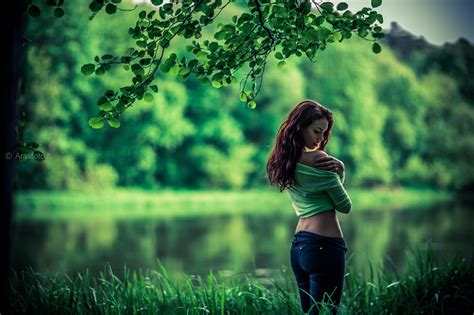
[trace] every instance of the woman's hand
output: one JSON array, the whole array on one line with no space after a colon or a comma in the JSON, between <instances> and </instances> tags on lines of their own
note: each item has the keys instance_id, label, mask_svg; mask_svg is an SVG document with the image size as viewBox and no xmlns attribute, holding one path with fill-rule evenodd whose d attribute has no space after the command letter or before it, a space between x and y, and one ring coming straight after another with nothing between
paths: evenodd
<instances>
[{"instance_id":1,"label":"woman's hand","mask_svg":"<svg viewBox=\"0 0 474 315\"><path fill-rule=\"evenodd\" d=\"M317 158L315 162L314 167L329 171L336 172L342 179L345 168L343 162L333 157L328 155L329 156L324 156Z\"/></svg>"}]
</instances>

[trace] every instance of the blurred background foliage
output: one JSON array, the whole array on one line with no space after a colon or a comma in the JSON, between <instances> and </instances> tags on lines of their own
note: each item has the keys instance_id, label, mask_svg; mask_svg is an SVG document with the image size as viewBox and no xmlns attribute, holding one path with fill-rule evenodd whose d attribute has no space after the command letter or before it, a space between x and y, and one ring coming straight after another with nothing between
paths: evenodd
<instances>
[{"instance_id":1,"label":"blurred background foliage","mask_svg":"<svg viewBox=\"0 0 474 315\"><path fill-rule=\"evenodd\" d=\"M47 15L27 20L27 53L21 88L20 110L26 121L23 137L24 141L35 140L43 152L51 155L44 162L22 161L17 164L17 188L21 190L33 189L58 190L90 190L122 187L190 189L213 188L234 189L266 186L265 163L280 123L291 108L304 98L314 99L331 109L335 115L335 125L327 152L345 162L347 183L352 186L397 185L422 186L459 190L472 188L474 181L474 140L472 136L474 116L474 98L472 94L474 47L464 39L441 47L428 45L405 54L411 39L388 34L382 54L372 54L370 42L355 38L331 45L312 63L303 58L289 60L284 69L278 69L274 63L269 64L255 111L248 109L240 102L237 84L218 89L202 84L190 77L185 82L166 74L159 74L160 90L152 103L138 102L122 118L122 128L94 130L88 126L88 119L97 112L96 100L106 90L116 88L130 82L129 73L119 68L103 76L84 77L80 71L82 65L90 62L97 55L109 54L120 55L135 43L128 35L128 28L133 26L143 5L131 12L117 12L113 17L100 12L92 21L88 21L89 9L80 1L69 1L64 4L65 16L57 19ZM229 18L241 9L235 5L221 18ZM179 52L185 52L181 42L174 42Z\"/></svg>"}]
</instances>

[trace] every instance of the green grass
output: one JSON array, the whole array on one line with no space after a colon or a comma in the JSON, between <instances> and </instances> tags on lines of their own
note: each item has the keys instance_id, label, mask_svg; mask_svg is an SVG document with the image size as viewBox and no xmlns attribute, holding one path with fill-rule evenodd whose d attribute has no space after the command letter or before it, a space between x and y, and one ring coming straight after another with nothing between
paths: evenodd
<instances>
[{"instance_id":1,"label":"green grass","mask_svg":"<svg viewBox=\"0 0 474 315\"><path fill-rule=\"evenodd\" d=\"M15 195L15 220L54 219L66 220L71 219L90 219L96 217L128 218L198 216L228 214L287 214L291 212L291 206L287 192L281 193L275 190L265 189L257 189L238 191L175 191L171 190L155 191L150 191L123 189L118 189L113 191L86 192L56 191L30 191L20 192ZM403 188L395 189L382 188L378 189L349 189L355 211L366 210L419 208L430 204L449 200L451 196L449 192L425 189Z\"/></svg>"},{"instance_id":2,"label":"green grass","mask_svg":"<svg viewBox=\"0 0 474 315\"><path fill-rule=\"evenodd\" d=\"M37 273L30 269L11 274L11 294L10 303L12 312L16 314L301 314L296 288L291 271L281 269L271 277L247 273L241 273L228 276L216 275L211 272L204 278L185 275L184 280L178 283L170 280L165 269L160 264L158 270L140 272L131 272L125 268L123 277L118 277L108 266L97 279L90 276L87 272L70 277L59 273ZM474 310L474 277L472 260L469 264L462 256L457 256L452 262L440 265L429 247L410 252L408 272L400 276L395 269L390 272L381 267L371 269L370 275L360 275L349 267L345 279L345 285L339 314L471 314ZM326 311L329 305L325 304L320 307Z\"/></svg>"}]
</instances>

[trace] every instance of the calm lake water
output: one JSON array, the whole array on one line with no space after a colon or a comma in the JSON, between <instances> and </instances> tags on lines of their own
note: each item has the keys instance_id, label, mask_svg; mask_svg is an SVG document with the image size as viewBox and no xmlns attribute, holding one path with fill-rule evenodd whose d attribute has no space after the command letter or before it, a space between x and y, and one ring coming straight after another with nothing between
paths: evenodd
<instances>
[{"instance_id":1,"label":"calm lake water","mask_svg":"<svg viewBox=\"0 0 474 315\"><path fill-rule=\"evenodd\" d=\"M97 275L108 262L114 271L120 275L125 265L132 269L157 269L157 259L161 262L171 275L183 273L205 275L219 270L236 272L243 271L270 273L285 267L290 269L289 256L290 243L298 219L289 208L287 216L263 215L243 215L165 219L127 220L123 221L107 219L83 222L53 221L23 221L14 223L12 257L13 267L17 270L29 265L38 271L52 270L70 273L83 272L88 268L90 272ZM338 214L348 249L347 264L362 272L368 272L368 261L389 271L395 266L400 272L404 270L409 251L430 241L433 249L441 260L451 260L457 252L468 260L472 259L474 239L472 231L474 212L470 204L452 203L435 204L427 208L405 210L399 209L355 210L348 215Z\"/></svg>"}]
</instances>

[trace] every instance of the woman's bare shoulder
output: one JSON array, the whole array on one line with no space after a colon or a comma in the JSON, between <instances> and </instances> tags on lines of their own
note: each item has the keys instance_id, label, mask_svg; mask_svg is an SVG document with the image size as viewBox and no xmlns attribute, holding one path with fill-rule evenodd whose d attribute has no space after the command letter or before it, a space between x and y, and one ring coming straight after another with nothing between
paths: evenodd
<instances>
[{"instance_id":1,"label":"woman's bare shoulder","mask_svg":"<svg viewBox=\"0 0 474 315\"><path fill-rule=\"evenodd\" d=\"M328 156L329 155L325 152L321 150L316 150L314 151L304 152L301 156L300 160L298 162L309 166L313 166L318 158L326 156Z\"/></svg>"},{"instance_id":2,"label":"woman's bare shoulder","mask_svg":"<svg viewBox=\"0 0 474 315\"><path fill-rule=\"evenodd\" d=\"M313 153L313 157L316 158L323 156L328 156L328 154L324 151L320 150L316 150L311 153Z\"/></svg>"}]
</instances>

